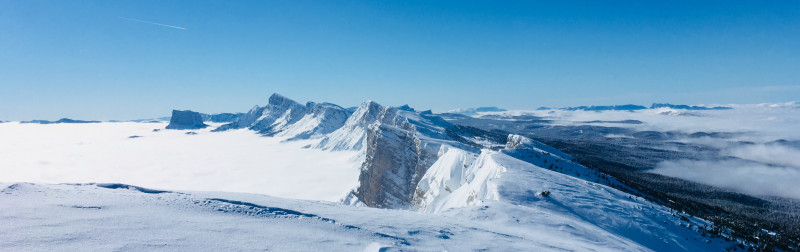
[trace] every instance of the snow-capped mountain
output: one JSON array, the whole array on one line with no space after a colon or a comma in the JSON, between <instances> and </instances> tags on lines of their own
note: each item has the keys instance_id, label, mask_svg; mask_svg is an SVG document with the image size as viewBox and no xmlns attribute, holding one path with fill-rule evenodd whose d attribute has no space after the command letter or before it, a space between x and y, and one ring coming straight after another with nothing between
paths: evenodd
<instances>
[{"instance_id":1,"label":"snow-capped mountain","mask_svg":"<svg viewBox=\"0 0 800 252\"><path fill-rule=\"evenodd\" d=\"M206 229L195 230L205 241L188 242L175 234L198 228L179 221L166 221L175 225L158 225L166 220L202 220L200 226L224 223L231 228L222 237L248 236L218 249L253 248L242 242L262 234L266 237L280 236L280 232L262 231L265 224L291 231L323 230L325 239L311 239L293 232L285 236L293 242L328 242L333 250L361 248L412 250L436 249L473 250L587 250L674 251L720 250L733 244L722 237L705 236L706 230L722 230L710 222L674 211L617 189L633 191L612 177L577 163L574 158L552 147L520 135L504 135L467 126L455 125L428 111L417 111L407 106L391 107L370 100L351 110L329 103L300 103L274 93L265 106L256 106L247 113L223 116L236 121L225 124L211 121L198 112L175 111L167 128L192 130L197 136L186 137L181 131L153 130L151 124L125 123L118 127L136 124L136 138L113 136L124 143L112 142L108 145L129 148L131 153L165 153L166 171L185 165L189 171L212 162L222 168L198 171L204 179L223 175L228 183L238 183L231 175L248 168L246 184L262 182L277 184L257 193L293 197L322 184L338 191L323 195L342 195L338 205L315 202L230 193L181 192L149 189L121 184L75 184L47 185L14 183L0 186L0 206L18 205L20 209L0 208L0 219L12 220L17 226L0 228L1 233L20 227L33 227L31 233L16 234L4 243L0 237L0 248L21 249L42 247L21 245L20 240L42 231L34 227L53 226L60 236L75 230L106 239L109 249L145 249L156 240L140 236L132 241L120 240L137 225L161 226L164 249L191 249L210 241L222 241ZM59 218L81 218L92 210L90 221L118 223L104 233L87 230L83 226L62 223ZM179 155L185 149L207 147L202 157ZM324 172L353 173L331 180L332 174L308 177L305 173ZM277 248L295 249L290 241L268 239ZM306 161L304 168L272 172L276 166L289 166ZM244 168L242 159L263 156L255 167ZM79 237L70 241L70 246L81 247L93 241ZM278 161L269 155L309 157ZM184 142L178 146L158 141L159 137ZM222 151L214 149L227 139L235 139ZM7 127L26 133L17 123ZM309 178L301 186L294 177ZM69 158L85 156L79 153L63 155ZM241 144L258 148L232 148ZM153 210L164 214L148 217ZM135 167L157 166L150 162ZM132 157L129 162L140 162L140 158ZM58 217L59 210L70 214ZM269 140L275 145L260 145ZM109 149L98 145L97 150Z\"/></svg>"},{"instance_id":2,"label":"snow-capped mountain","mask_svg":"<svg viewBox=\"0 0 800 252\"><path fill-rule=\"evenodd\" d=\"M317 137L331 132L341 127L344 123L350 113L345 109L336 105L328 103L316 103L310 102L305 105L302 105L292 100L278 94L273 94L268 100L268 104L262 107L256 106L247 113L241 116L235 121L215 129L215 131L222 131L232 129L247 128L268 136L277 136L286 137L290 139L305 139Z\"/></svg>"}]
</instances>

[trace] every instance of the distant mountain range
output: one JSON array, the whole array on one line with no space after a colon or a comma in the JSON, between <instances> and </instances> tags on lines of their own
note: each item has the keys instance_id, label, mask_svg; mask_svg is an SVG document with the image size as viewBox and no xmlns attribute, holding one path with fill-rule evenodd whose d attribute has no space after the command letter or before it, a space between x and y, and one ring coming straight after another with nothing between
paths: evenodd
<instances>
[{"instance_id":1,"label":"distant mountain range","mask_svg":"<svg viewBox=\"0 0 800 252\"><path fill-rule=\"evenodd\" d=\"M666 103L654 103L649 107L640 105L630 104L621 105L589 106L565 107L554 109L558 110L575 111L579 110L586 111L632 111L648 109L666 108L686 110L723 110L734 109L731 107L718 106L712 107L698 106L682 105L678 105ZM468 116L475 116L480 114L478 113L493 112L503 112L508 110L496 107L477 107L479 108L457 109L448 111L447 113L467 115ZM535 110L552 110L555 108L545 107L540 107Z\"/></svg>"},{"instance_id":2,"label":"distant mountain range","mask_svg":"<svg viewBox=\"0 0 800 252\"><path fill-rule=\"evenodd\" d=\"M495 107L476 107L478 108L458 109L448 111L448 113L461 114L470 116L477 115L481 112L503 112L507 110L501 108Z\"/></svg>"},{"instance_id":3,"label":"distant mountain range","mask_svg":"<svg viewBox=\"0 0 800 252\"><path fill-rule=\"evenodd\" d=\"M92 121L76 120L67 118L63 118L56 121L40 120L22 121L19 123L28 124L26 123L41 124L51 124L72 123L99 123L102 121Z\"/></svg>"}]
</instances>

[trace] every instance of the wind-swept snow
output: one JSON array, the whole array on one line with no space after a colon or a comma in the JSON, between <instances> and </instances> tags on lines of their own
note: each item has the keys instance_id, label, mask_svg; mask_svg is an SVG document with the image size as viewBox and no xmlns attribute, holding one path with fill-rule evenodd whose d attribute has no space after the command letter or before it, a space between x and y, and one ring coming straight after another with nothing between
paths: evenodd
<instances>
[{"instance_id":1,"label":"wind-swept snow","mask_svg":"<svg viewBox=\"0 0 800 252\"><path fill-rule=\"evenodd\" d=\"M0 241L0 251L72 250L136 250L229 251L252 250L305 251L311 250L338 251L378 250L382 249L456 251L487 250L495 251L522 250L641 251L649 249L598 228L563 216L542 213L529 215L531 210L512 206L464 208L461 215L428 215L405 211L368 208L298 200L281 199L258 195L227 193L153 191L131 186L107 184L103 185L46 185L18 183L0 185ZM513 221L518 217L523 217L523 222Z\"/></svg>"},{"instance_id":2,"label":"wind-swept snow","mask_svg":"<svg viewBox=\"0 0 800 252\"><path fill-rule=\"evenodd\" d=\"M560 225L564 228L586 235L582 232L596 232L605 241L618 237L654 250L682 251L719 250L730 244L720 239L712 239L705 237L697 230L698 226L711 226L707 221L687 216L674 215L669 209L606 186L542 168L497 151L485 150L478 156L455 149L443 148L443 154L422 179L418 188L418 208L422 211L446 216L463 215L501 225L517 222L527 227L541 225ZM492 211L473 211L477 206L484 206Z\"/></svg>"}]
</instances>

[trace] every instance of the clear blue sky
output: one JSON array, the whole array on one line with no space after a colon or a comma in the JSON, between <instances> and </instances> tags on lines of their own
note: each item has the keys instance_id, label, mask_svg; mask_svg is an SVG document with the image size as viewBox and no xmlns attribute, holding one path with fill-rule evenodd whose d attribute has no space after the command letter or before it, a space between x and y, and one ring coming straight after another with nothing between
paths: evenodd
<instances>
[{"instance_id":1,"label":"clear blue sky","mask_svg":"<svg viewBox=\"0 0 800 252\"><path fill-rule=\"evenodd\" d=\"M566 106L664 102L695 104L780 102L800 100L800 1L510 1L144 1L72 1L0 0L0 120L56 119L66 117L81 119L134 119L169 115L171 109L189 109L205 112L244 112L256 104L263 105L273 91L300 101L326 101L353 107L368 99L387 105L409 104L419 109L445 110L462 107L497 106L514 109ZM175 26L170 27L135 20Z\"/></svg>"}]
</instances>

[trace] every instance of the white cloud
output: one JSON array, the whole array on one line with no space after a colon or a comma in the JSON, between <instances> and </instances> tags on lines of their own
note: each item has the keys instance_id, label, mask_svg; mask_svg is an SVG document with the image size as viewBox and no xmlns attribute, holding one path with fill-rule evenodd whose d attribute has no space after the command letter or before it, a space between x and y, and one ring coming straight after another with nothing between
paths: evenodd
<instances>
[{"instance_id":1,"label":"white cloud","mask_svg":"<svg viewBox=\"0 0 800 252\"><path fill-rule=\"evenodd\" d=\"M699 137L689 137L672 140L680 142L711 147L719 150L718 156L711 156L702 161L674 160L660 163L652 172L730 189L749 194L778 196L800 198L800 157L800 149L772 142L780 139L800 142L800 130L796 129L800 122L800 107L796 101L785 103L738 105L725 105L735 108L730 110L694 110L650 109L635 111L564 111L560 110L548 111L515 111L510 113L519 114L530 114L547 117L562 125L581 125L588 121L608 121L639 120L643 124L597 123L591 124L612 127L623 127L639 131L679 132L689 134L700 132L711 133L715 132L730 133L729 138ZM776 89L797 88L794 86L770 87ZM606 137L621 137L615 134Z\"/></svg>"},{"instance_id":2,"label":"white cloud","mask_svg":"<svg viewBox=\"0 0 800 252\"><path fill-rule=\"evenodd\" d=\"M730 189L736 191L753 195L768 195L800 199L800 169L793 167L775 166L749 161L732 159L728 160L703 160L697 161L685 160L666 161L659 164L651 172L701 183Z\"/></svg>"},{"instance_id":3,"label":"white cloud","mask_svg":"<svg viewBox=\"0 0 800 252\"><path fill-rule=\"evenodd\" d=\"M754 144L750 145L743 145L726 149L721 152L727 155L771 165L792 167L800 169L800 149L790 147L777 144Z\"/></svg>"},{"instance_id":4,"label":"white cloud","mask_svg":"<svg viewBox=\"0 0 800 252\"><path fill-rule=\"evenodd\" d=\"M332 152L302 148L307 142L280 143L280 139L260 136L249 130L237 130L222 132L209 132L210 128L198 131L198 135L186 135L185 131L163 130L165 123L115 123L39 125L35 124L2 123L0 130L0 182L75 183L97 182L130 184L159 189L217 191L256 193L289 198L336 201L358 185L359 167L359 153L346 151ZM132 135L143 136L131 140ZM152 132L159 127L161 132Z\"/></svg>"}]
</instances>

